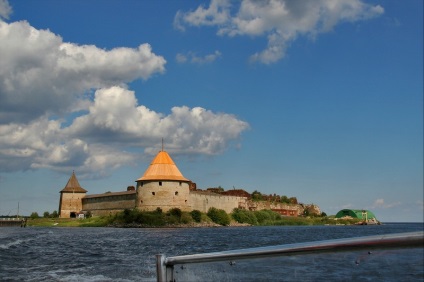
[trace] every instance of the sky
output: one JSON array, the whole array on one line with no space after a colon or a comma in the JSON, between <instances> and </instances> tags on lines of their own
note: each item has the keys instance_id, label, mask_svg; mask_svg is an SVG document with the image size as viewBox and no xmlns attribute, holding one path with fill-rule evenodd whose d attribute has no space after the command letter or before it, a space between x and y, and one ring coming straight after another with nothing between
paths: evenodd
<instances>
[{"instance_id":1,"label":"sky","mask_svg":"<svg viewBox=\"0 0 424 282\"><path fill-rule=\"evenodd\" d=\"M297 197L299 202L318 205L326 214L332 215L345 208L370 209L381 222L423 222L423 1L328 0L300 1L278 0L261 1L245 0L178 1L44 0L38 1L0 0L0 215L23 214L58 210L60 193L74 170L81 185L90 194L123 191L142 175L163 145L184 176L196 183L198 188L218 187Z\"/></svg>"}]
</instances>

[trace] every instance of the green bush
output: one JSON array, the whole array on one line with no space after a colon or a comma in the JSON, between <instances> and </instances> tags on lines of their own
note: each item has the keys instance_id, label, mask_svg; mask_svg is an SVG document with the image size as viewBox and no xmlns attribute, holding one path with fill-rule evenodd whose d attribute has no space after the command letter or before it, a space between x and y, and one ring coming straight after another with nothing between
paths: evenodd
<instances>
[{"instance_id":1,"label":"green bush","mask_svg":"<svg viewBox=\"0 0 424 282\"><path fill-rule=\"evenodd\" d=\"M192 218L195 222L201 222L201 218L202 214L199 210L194 210L190 212L190 214Z\"/></svg>"},{"instance_id":2,"label":"green bush","mask_svg":"<svg viewBox=\"0 0 424 282\"><path fill-rule=\"evenodd\" d=\"M265 221L269 221L271 218L270 214L266 212L263 210L258 210L260 211L255 211L254 213L256 218L257 218L258 223L261 224L265 222Z\"/></svg>"},{"instance_id":3,"label":"green bush","mask_svg":"<svg viewBox=\"0 0 424 282\"><path fill-rule=\"evenodd\" d=\"M181 209L177 208L173 208L169 210L168 213L169 214L178 218L179 220L181 217L182 213Z\"/></svg>"},{"instance_id":4,"label":"green bush","mask_svg":"<svg viewBox=\"0 0 424 282\"><path fill-rule=\"evenodd\" d=\"M50 215L51 218L58 218L58 213L55 209ZM90 213L91 215L91 212Z\"/></svg>"},{"instance_id":5,"label":"green bush","mask_svg":"<svg viewBox=\"0 0 424 282\"><path fill-rule=\"evenodd\" d=\"M193 219L190 213L186 212L185 212L183 213L182 214L180 220L181 223L186 224L193 222Z\"/></svg>"},{"instance_id":6,"label":"green bush","mask_svg":"<svg viewBox=\"0 0 424 282\"><path fill-rule=\"evenodd\" d=\"M232 213L231 215L233 219L240 223L247 223L253 225L257 225L258 223L258 221L254 213L251 211L243 209L235 208Z\"/></svg>"},{"instance_id":7,"label":"green bush","mask_svg":"<svg viewBox=\"0 0 424 282\"><path fill-rule=\"evenodd\" d=\"M274 222L281 220L281 215L271 210L261 210L253 212L255 215L259 224L264 225L273 225L273 221Z\"/></svg>"},{"instance_id":8,"label":"green bush","mask_svg":"<svg viewBox=\"0 0 424 282\"><path fill-rule=\"evenodd\" d=\"M212 221L218 224L226 226L229 225L230 221L230 217L229 216L224 210L211 207L208 211L207 215Z\"/></svg>"}]
</instances>

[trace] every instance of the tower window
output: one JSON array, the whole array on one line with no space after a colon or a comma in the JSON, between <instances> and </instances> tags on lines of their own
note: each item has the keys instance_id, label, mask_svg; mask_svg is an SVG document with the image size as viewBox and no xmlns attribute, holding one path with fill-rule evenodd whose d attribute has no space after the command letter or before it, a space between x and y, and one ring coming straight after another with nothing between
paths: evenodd
<instances>
[{"instance_id":1,"label":"tower window","mask_svg":"<svg viewBox=\"0 0 424 282\"><path fill-rule=\"evenodd\" d=\"M139 186L142 187L143 186L143 182L138 182L140 183Z\"/></svg>"},{"instance_id":2,"label":"tower window","mask_svg":"<svg viewBox=\"0 0 424 282\"><path fill-rule=\"evenodd\" d=\"M160 180L159 185L160 186L162 186L162 182Z\"/></svg>"},{"instance_id":3,"label":"tower window","mask_svg":"<svg viewBox=\"0 0 424 282\"><path fill-rule=\"evenodd\" d=\"M177 192L176 190L175 195L178 195L178 191Z\"/></svg>"},{"instance_id":4,"label":"tower window","mask_svg":"<svg viewBox=\"0 0 424 282\"><path fill-rule=\"evenodd\" d=\"M182 184L182 182L179 182L179 186L183 185Z\"/></svg>"},{"instance_id":5,"label":"tower window","mask_svg":"<svg viewBox=\"0 0 424 282\"><path fill-rule=\"evenodd\" d=\"M152 192L152 195L155 195L155 192Z\"/></svg>"}]
</instances>

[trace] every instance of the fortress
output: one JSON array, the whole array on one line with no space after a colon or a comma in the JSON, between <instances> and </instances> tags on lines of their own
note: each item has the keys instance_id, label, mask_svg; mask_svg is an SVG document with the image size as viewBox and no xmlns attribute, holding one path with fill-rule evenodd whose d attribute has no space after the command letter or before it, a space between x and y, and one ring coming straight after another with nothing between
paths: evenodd
<instances>
[{"instance_id":1,"label":"fortress","mask_svg":"<svg viewBox=\"0 0 424 282\"><path fill-rule=\"evenodd\" d=\"M81 187L74 172L72 174L66 185L60 192L59 217L64 218L74 218L89 212L94 216L110 215L128 209L136 209L144 211L152 211L160 208L165 212L173 208L178 208L184 211L198 210L205 213L212 207L224 210L228 213L232 212L234 208L253 210L271 209L285 216L297 216L303 213L304 209L313 207L320 214L319 207L312 205L305 207L304 205L265 201L252 201L249 193L243 190L217 191L219 189L198 190L195 183L184 177L174 162L166 151L162 150L158 153L142 176L136 180L137 186L128 186L127 191L117 192L108 192L100 194L87 195L87 190Z\"/></svg>"}]
</instances>

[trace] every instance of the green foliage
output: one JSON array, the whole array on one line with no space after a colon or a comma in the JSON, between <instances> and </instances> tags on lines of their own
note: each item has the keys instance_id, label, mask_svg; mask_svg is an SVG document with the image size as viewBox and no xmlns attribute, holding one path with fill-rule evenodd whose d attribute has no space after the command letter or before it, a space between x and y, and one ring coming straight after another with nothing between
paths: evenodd
<instances>
[{"instance_id":1,"label":"green foliage","mask_svg":"<svg viewBox=\"0 0 424 282\"><path fill-rule=\"evenodd\" d=\"M193 221L193 219L190 213L186 212L183 212L180 218L180 222L183 224L187 224Z\"/></svg>"},{"instance_id":2,"label":"green foliage","mask_svg":"<svg viewBox=\"0 0 424 282\"><path fill-rule=\"evenodd\" d=\"M224 210L212 207L208 210L207 214L210 219L214 222L218 224L226 226L229 225L230 221L230 217L229 216Z\"/></svg>"},{"instance_id":3,"label":"green foliage","mask_svg":"<svg viewBox=\"0 0 424 282\"><path fill-rule=\"evenodd\" d=\"M57 210L53 211L50 215L51 218L58 218L59 216L57 211L55 211Z\"/></svg>"},{"instance_id":4,"label":"green foliage","mask_svg":"<svg viewBox=\"0 0 424 282\"><path fill-rule=\"evenodd\" d=\"M296 197L293 197L289 198L290 205L291 204L298 204L297 198Z\"/></svg>"},{"instance_id":5,"label":"green foliage","mask_svg":"<svg viewBox=\"0 0 424 282\"><path fill-rule=\"evenodd\" d=\"M155 211L140 211L136 209L131 210L127 209L120 213L118 213L111 219L110 224L114 224L132 226L137 225L143 227L159 227L169 225L187 224L193 221L191 214L187 212L183 212L178 208L174 208L165 213L160 210L156 209Z\"/></svg>"},{"instance_id":6,"label":"green foliage","mask_svg":"<svg viewBox=\"0 0 424 282\"><path fill-rule=\"evenodd\" d=\"M233 219L240 223L247 223L253 225L257 225L258 223L258 221L254 213L250 211L243 209L235 208L232 213L231 215Z\"/></svg>"},{"instance_id":7,"label":"green foliage","mask_svg":"<svg viewBox=\"0 0 424 282\"><path fill-rule=\"evenodd\" d=\"M283 203L289 204L290 202L289 198L286 196L284 195L280 197L280 202Z\"/></svg>"},{"instance_id":8,"label":"green foliage","mask_svg":"<svg viewBox=\"0 0 424 282\"><path fill-rule=\"evenodd\" d=\"M258 211L255 211L254 214L257 219L259 224L261 224L268 220L268 222L271 218L269 214L262 210Z\"/></svg>"},{"instance_id":9,"label":"green foliage","mask_svg":"<svg viewBox=\"0 0 424 282\"><path fill-rule=\"evenodd\" d=\"M177 208L173 208L169 210L168 213L169 215L174 216L180 219L182 215L182 213L181 209Z\"/></svg>"},{"instance_id":10,"label":"green foliage","mask_svg":"<svg viewBox=\"0 0 424 282\"><path fill-rule=\"evenodd\" d=\"M254 214L257 219L258 223L261 225L273 225L273 223L279 220L281 220L281 215L271 210L262 210L258 211L255 211Z\"/></svg>"},{"instance_id":11,"label":"green foliage","mask_svg":"<svg viewBox=\"0 0 424 282\"><path fill-rule=\"evenodd\" d=\"M257 201L261 201L263 199L262 195L259 191L255 190L251 195L252 196L252 200Z\"/></svg>"},{"instance_id":12,"label":"green foliage","mask_svg":"<svg viewBox=\"0 0 424 282\"><path fill-rule=\"evenodd\" d=\"M136 209L132 210L126 209L121 213L117 213L113 219L112 218L112 222L128 224L137 224L149 226L161 226L165 225L165 215L162 213L158 213L157 211L149 212L140 211Z\"/></svg>"},{"instance_id":13,"label":"green foliage","mask_svg":"<svg viewBox=\"0 0 424 282\"><path fill-rule=\"evenodd\" d=\"M31 219L35 219L39 218L39 216L37 212L32 212L30 216Z\"/></svg>"},{"instance_id":14,"label":"green foliage","mask_svg":"<svg viewBox=\"0 0 424 282\"><path fill-rule=\"evenodd\" d=\"M194 210L190 212L190 214L192 218L195 222L201 222L201 218L202 214L199 210Z\"/></svg>"},{"instance_id":15,"label":"green foliage","mask_svg":"<svg viewBox=\"0 0 424 282\"><path fill-rule=\"evenodd\" d=\"M50 217L50 213L47 211L46 210L43 214L44 219L45 218L49 218Z\"/></svg>"}]
</instances>

